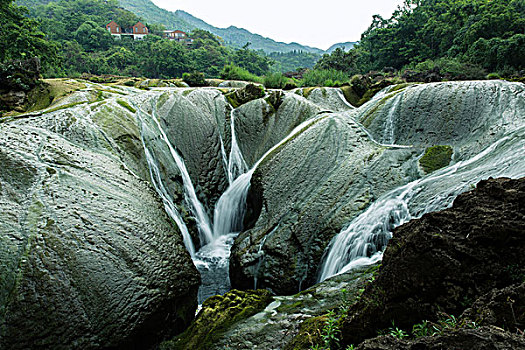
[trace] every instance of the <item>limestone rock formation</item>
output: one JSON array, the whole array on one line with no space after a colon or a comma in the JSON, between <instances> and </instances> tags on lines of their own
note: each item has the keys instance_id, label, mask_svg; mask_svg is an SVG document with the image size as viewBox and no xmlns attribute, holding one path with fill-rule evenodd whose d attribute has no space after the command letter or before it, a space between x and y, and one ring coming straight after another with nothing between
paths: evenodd
<instances>
[{"instance_id":1,"label":"limestone rock formation","mask_svg":"<svg viewBox=\"0 0 525 350\"><path fill-rule=\"evenodd\" d=\"M292 294L315 283L317 269L325 248L336 232L383 191L405 182L410 176L411 159L415 154L410 150L402 149L388 150L372 142L358 124L344 114L325 114L315 120L298 135L276 149L259 164L253 176L248 201L249 212L245 218L245 230L238 236L232 249L230 264L230 275L233 287L242 289L253 288L255 278L259 288L269 288L277 294ZM374 185L376 176L382 177L381 186Z\"/></svg>"},{"instance_id":2,"label":"limestone rock formation","mask_svg":"<svg viewBox=\"0 0 525 350\"><path fill-rule=\"evenodd\" d=\"M133 115L114 101L110 103L85 104L51 113L4 122L0 126L0 262L0 349L51 348L55 349L146 348L182 331L192 318L196 307L197 290L200 280L175 225L168 217L154 189L145 178L147 172L138 127Z\"/></svg>"}]
</instances>

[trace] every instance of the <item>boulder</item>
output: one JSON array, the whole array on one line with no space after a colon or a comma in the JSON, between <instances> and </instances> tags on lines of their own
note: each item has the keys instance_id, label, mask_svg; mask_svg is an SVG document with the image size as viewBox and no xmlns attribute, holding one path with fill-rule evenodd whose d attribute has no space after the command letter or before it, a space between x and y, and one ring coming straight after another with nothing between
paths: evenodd
<instances>
[{"instance_id":1,"label":"boulder","mask_svg":"<svg viewBox=\"0 0 525 350\"><path fill-rule=\"evenodd\" d=\"M126 109L114 104L107 110L88 104L0 124L0 251L0 349L48 348L57 349L141 349L154 346L164 339L183 331L193 317L197 304L197 292L200 278L183 244L180 233L167 214L153 187L135 169L145 166L136 120Z\"/></svg>"},{"instance_id":2,"label":"boulder","mask_svg":"<svg viewBox=\"0 0 525 350\"><path fill-rule=\"evenodd\" d=\"M475 349L508 350L513 349L525 349L525 341L523 336L512 334L496 327L484 327L476 329L463 329L453 332L449 332L440 336L424 337L411 340L406 340L400 339L390 336L383 336L371 339L364 342L355 348L357 350L437 350L448 349L452 350Z\"/></svg>"},{"instance_id":3,"label":"boulder","mask_svg":"<svg viewBox=\"0 0 525 350\"><path fill-rule=\"evenodd\" d=\"M459 316L473 301L496 288L503 288L516 282L516 276L521 276L525 271L525 214L523 204L525 200L525 178L517 180L502 178L481 181L474 191L462 194L455 199L452 208L424 215L421 219L413 220L397 228L384 254L383 263L375 282L366 289L361 300L343 325L343 339L346 344L356 344L376 334L378 330L388 328L394 320L396 326L407 329L422 320L435 320L439 311Z\"/></svg>"},{"instance_id":4,"label":"boulder","mask_svg":"<svg viewBox=\"0 0 525 350\"><path fill-rule=\"evenodd\" d=\"M406 149L387 149L372 142L358 124L343 114L323 114L300 132L268 154L258 166L251 180L244 231L236 238L230 260L230 276L233 287L239 289L253 288L255 278L258 287L271 289L275 294L294 294L316 282L317 270L326 247L335 234L373 200L385 191L406 182L411 175L409 169L414 166L414 151ZM380 184L375 180L380 176L382 180Z\"/></svg>"}]
</instances>

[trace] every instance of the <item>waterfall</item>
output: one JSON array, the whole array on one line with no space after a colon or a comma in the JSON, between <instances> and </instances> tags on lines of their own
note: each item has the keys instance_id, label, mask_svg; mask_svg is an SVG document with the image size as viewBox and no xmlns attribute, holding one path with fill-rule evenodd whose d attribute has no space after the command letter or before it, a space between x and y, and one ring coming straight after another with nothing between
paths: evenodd
<instances>
[{"instance_id":1,"label":"waterfall","mask_svg":"<svg viewBox=\"0 0 525 350\"><path fill-rule=\"evenodd\" d=\"M235 129L235 108L231 112L231 148L228 165L228 175L229 183L232 184L235 179L240 175L245 173L247 171L248 167L243 157L238 144Z\"/></svg>"},{"instance_id":2,"label":"waterfall","mask_svg":"<svg viewBox=\"0 0 525 350\"><path fill-rule=\"evenodd\" d=\"M202 204L198 199L192 182L183 159L173 147L166 134L159 122L153 110L152 115L147 119L153 121L159 136L163 143L168 148L170 156L174 161L181 174L183 180L184 192L186 201L188 204L190 209L196 220L199 231L201 243L203 245L211 241L213 237L210 221ZM143 136L145 131L148 127L144 119L141 115L145 113L138 109L139 119L141 122ZM146 143L143 141L145 149L147 149Z\"/></svg>"},{"instance_id":3,"label":"waterfall","mask_svg":"<svg viewBox=\"0 0 525 350\"><path fill-rule=\"evenodd\" d=\"M394 137L394 118L395 112L402 99L403 94L399 94L395 96L392 102L392 105L388 113L385 123L383 137L383 144L393 145L395 140Z\"/></svg>"},{"instance_id":4,"label":"waterfall","mask_svg":"<svg viewBox=\"0 0 525 350\"><path fill-rule=\"evenodd\" d=\"M144 140L142 140L152 182L156 191L160 196L164 204L165 209L169 216L174 220L181 232L183 237L183 241L192 259L195 258L195 248L187 227L164 186L161 179L160 172L156 163L150 152L146 146Z\"/></svg>"},{"instance_id":5,"label":"waterfall","mask_svg":"<svg viewBox=\"0 0 525 350\"><path fill-rule=\"evenodd\" d=\"M376 201L364 212L357 217L333 239L328 248L328 253L320 270L319 281L359 266L369 265L381 260L383 251L395 228L414 218L418 218L426 213L444 209L450 206L457 195L469 189L481 180L490 177L522 177L525 173L525 163L521 161L525 147L524 128L521 128L512 135L502 138L474 157L468 160L459 162L422 178L388 192Z\"/></svg>"}]
</instances>

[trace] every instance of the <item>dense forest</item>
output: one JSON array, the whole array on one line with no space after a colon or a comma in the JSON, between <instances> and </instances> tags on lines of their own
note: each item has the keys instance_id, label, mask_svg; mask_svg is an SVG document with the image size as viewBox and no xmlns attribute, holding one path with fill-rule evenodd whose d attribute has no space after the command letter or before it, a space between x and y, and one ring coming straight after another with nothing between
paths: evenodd
<instances>
[{"instance_id":1,"label":"dense forest","mask_svg":"<svg viewBox=\"0 0 525 350\"><path fill-rule=\"evenodd\" d=\"M405 0L404 4L397 9L389 19L384 19L380 16L374 16L372 24L362 36L358 46L354 50L356 58L355 72L359 73L391 67L396 69L423 67L468 65L467 70L475 70L501 74L507 76L517 74L525 68L525 0Z\"/></svg>"},{"instance_id":2,"label":"dense forest","mask_svg":"<svg viewBox=\"0 0 525 350\"><path fill-rule=\"evenodd\" d=\"M405 0L388 20L376 15L370 26L362 35L360 42L348 51L338 48L330 54L319 55L300 51L267 54L250 49L250 43L239 49L226 46L221 38L203 30L195 30L189 34L194 40L191 45L161 38L164 26L143 21L151 31L146 40L115 40L104 27L112 19L126 29L142 19L131 12L120 7L117 0L69 0L49 1L21 0L16 4L9 0L1 0L0 17L3 33L0 39L0 61L5 62L39 56L44 77L76 77L82 74L140 76L152 78L180 78L186 72L201 72L208 78L242 79L264 82L271 87L306 85L341 85L351 81L352 75L361 74L374 77L375 72L384 71L401 79L412 81L424 81L523 77L525 66L525 0ZM302 73L285 77L280 73L295 70ZM27 5L28 10L18 5Z\"/></svg>"},{"instance_id":3,"label":"dense forest","mask_svg":"<svg viewBox=\"0 0 525 350\"><path fill-rule=\"evenodd\" d=\"M151 34L146 40L134 40L125 37L116 41L104 27L113 19L123 28L129 28L140 20L136 15L119 7L117 0L63 0L45 3L26 0L25 4L29 6L30 19L25 17L25 9L12 4L6 4L6 9L19 15L18 19L12 17L11 23L24 23L21 27L25 28L28 41L33 40L40 49L26 52L27 55L37 55L41 58L44 77L75 77L84 73L97 75L112 74L158 78L166 78L181 77L184 72L201 71L208 77L218 77L221 70L226 64L234 64L245 69L254 74L262 75L268 71L271 61L265 55L250 49L248 45L241 49L234 49L224 46L221 39L204 30L195 30L190 34L194 41L191 45L161 38L164 27L153 23L146 23ZM12 40L5 38L5 48L0 51L7 52L5 59L23 58L22 52L14 51L9 44ZM18 35L17 30L9 30L10 35ZM42 50L46 44L50 49ZM40 39L40 45L36 39Z\"/></svg>"}]
</instances>

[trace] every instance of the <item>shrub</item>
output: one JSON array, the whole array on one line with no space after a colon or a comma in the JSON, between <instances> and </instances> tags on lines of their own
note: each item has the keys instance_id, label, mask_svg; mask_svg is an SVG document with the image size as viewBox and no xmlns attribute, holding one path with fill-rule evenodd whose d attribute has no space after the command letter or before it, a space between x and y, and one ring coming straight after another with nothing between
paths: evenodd
<instances>
[{"instance_id":1,"label":"shrub","mask_svg":"<svg viewBox=\"0 0 525 350\"><path fill-rule=\"evenodd\" d=\"M24 60L8 61L0 64L0 81L2 82L0 89L23 91L28 91L32 88L37 85L40 77L40 73L41 67L39 57L35 57L30 59Z\"/></svg>"},{"instance_id":2,"label":"shrub","mask_svg":"<svg viewBox=\"0 0 525 350\"><path fill-rule=\"evenodd\" d=\"M220 78L227 80L240 80L260 83L264 82L262 78L256 75L251 73L247 70L243 68L237 66L233 64L229 64L224 66L220 73Z\"/></svg>"},{"instance_id":3,"label":"shrub","mask_svg":"<svg viewBox=\"0 0 525 350\"><path fill-rule=\"evenodd\" d=\"M490 80L497 79L501 79L501 76L497 73L490 73L485 77Z\"/></svg>"},{"instance_id":4,"label":"shrub","mask_svg":"<svg viewBox=\"0 0 525 350\"><path fill-rule=\"evenodd\" d=\"M284 89L287 84L289 80L290 79L286 77L281 73L273 73L268 75L267 74L264 78L264 82L263 83L266 88L280 89Z\"/></svg>"},{"instance_id":5,"label":"shrub","mask_svg":"<svg viewBox=\"0 0 525 350\"><path fill-rule=\"evenodd\" d=\"M207 85L205 78L204 73L198 72L194 72L190 73L183 73L182 80L190 86L194 87L205 86Z\"/></svg>"},{"instance_id":6,"label":"shrub","mask_svg":"<svg viewBox=\"0 0 525 350\"><path fill-rule=\"evenodd\" d=\"M332 69L331 70L327 70L313 69L315 70L310 70L304 74L301 82L301 86L305 87L320 86L326 86L330 87L335 86L340 86L347 82L349 78L346 73Z\"/></svg>"}]
</instances>

